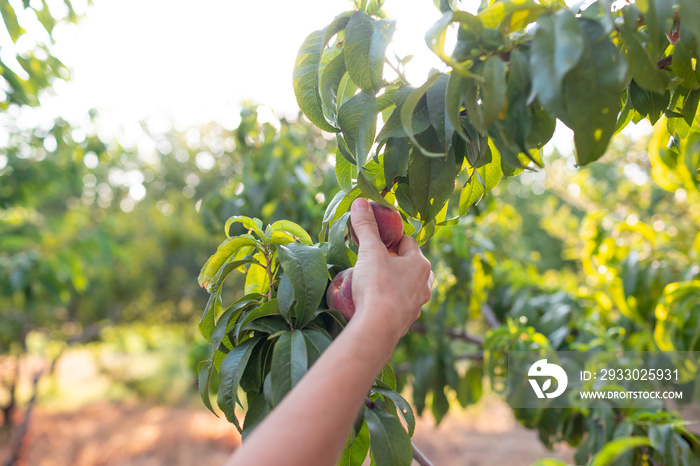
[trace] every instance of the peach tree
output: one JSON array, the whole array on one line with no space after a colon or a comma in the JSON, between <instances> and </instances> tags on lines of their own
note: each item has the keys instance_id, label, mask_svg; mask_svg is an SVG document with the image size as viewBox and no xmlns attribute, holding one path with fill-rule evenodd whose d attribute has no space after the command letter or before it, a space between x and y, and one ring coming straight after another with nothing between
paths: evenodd
<instances>
[{"instance_id":1,"label":"peach tree","mask_svg":"<svg viewBox=\"0 0 700 466\"><path fill-rule=\"evenodd\" d=\"M432 70L425 82L413 87L401 72L406 60L385 56L396 24L385 16L381 0L355 1L353 10L338 15L326 28L310 33L299 49L293 75L294 89L301 111L315 126L336 136L335 172L340 189L327 206L317 243L298 224L284 219L265 225L256 218L233 215L225 225L226 238L202 269L198 282L211 294L199 328L211 346L211 356L199 365L200 394L211 410L210 381L218 373L217 407L245 436L277 405L344 327L345 318L325 301L326 289L334 276L354 265L357 249L348 238L349 205L360 195L401 213L405 231L423 244L442 231L456 253L446 258L453 270L464 270L464 283L437 293L436 315L445 314L446 303L468 302L467 311L448 328L418 322L398 350L407 362L396 371L388 364L377 377L342 455L341 464L362 464L369 451L375 464L428 463L409 441L415 426L414 410L399 393L408 373L412 375L414 405L420 415L430 393L431 408L438 421L450 406L444 390L451 386L463 406L478 400L485 375L496 388L507 372L507 350L574 349L584 325L580 301L567 295L514 296L506 293L487 303L487 288L476 280L490 264L465 250L461 219L471 215L477 203L505 178L543 168L543 146L552 139L557 119L573 131L577 165L588 165L604 155L613 136L634 121L659 122L650 154L654 179L669 192L682 187L687 195L699 200L700 126L697 110L700 99L700 15L696 0L647 0L634 3L599 0L569 7L561 0L483 0L476 14L460 10L447 0L435 1L443 16L425 34L426 45L445 63L445 71ZM653 461L670 464L689 464L700 455L700 444L677 417L665 411L622 413L609 406L597 411L514 410L516 416L525 426L537 429L546 446L561 440L578 447L576 462L606 464L622 454L627 465ZM606 311L626 318L638 336L636 348L700 350L697 334L700 285L697 272L659 278L651 289L637 280L643 265L629 258L604 255L616 245L605 243L604 233L590 220L587 253L591 261L605 261L621 274L614 276ZM481 349L463 376L457 373L454 356L442 346L437 356L417 351L415 336L439 334ZM245 276L243 297L231 303L224 299L226 278L241 271ZM463 332L468 319L480 319L490 327L484 338ZM524 326L507 311L526 302L534 310ZM457 32L453 51L445 51L446 35ZM247 234L231 235L233 224L242 224ZM552 316L547 310L564 308L568 311ZM236 410L246 411L242 423ZM621 339L617 349L630 347Z\"/></svg>"}]
</instances>

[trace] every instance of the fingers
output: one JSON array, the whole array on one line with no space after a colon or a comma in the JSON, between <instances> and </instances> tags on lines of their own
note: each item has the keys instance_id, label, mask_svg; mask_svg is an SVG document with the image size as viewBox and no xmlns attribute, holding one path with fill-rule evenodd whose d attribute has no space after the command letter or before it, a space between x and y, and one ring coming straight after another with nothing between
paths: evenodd
<instances>
[{"instance_id":1,"label":"fingers","mask_svg":"<svg viewBox=\"0 0 700 466\"><path fill-rule=\"evenodd\" d=\"M351 204L351 222L352 228L359 241L361 247L383 245L380 238L376 221L373 211L367 199L363 198L358 198Z\"/></svg>"},{"instance_id":2,"label":"fingers","mask_svg":"<svg viewBox=\"0 0 700 466\"><path fill-rule=\"evenodd\" d=\"M398 252L399 256L408 256L416 254L423 255L415 239L409 236L404 235L398 245Z\"/></svg>"}]
</instances>

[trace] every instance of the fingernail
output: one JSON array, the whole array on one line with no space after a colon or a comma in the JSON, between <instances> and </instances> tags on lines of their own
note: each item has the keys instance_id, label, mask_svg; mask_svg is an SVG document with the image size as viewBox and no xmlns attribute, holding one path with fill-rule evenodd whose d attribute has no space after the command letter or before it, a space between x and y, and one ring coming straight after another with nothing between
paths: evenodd
<instances>
[{"instance_id":1,"label":"fingernail","mask_svg":"<svg viewBox=\"0 0 700 466\"><path fill-rule=\"evenodd\" d=\"M364 198L356 198L351 207L351 211L356 211L358 212L364 210L368 210L370 207L369 202Z\"/></svg>"}]
</instances>

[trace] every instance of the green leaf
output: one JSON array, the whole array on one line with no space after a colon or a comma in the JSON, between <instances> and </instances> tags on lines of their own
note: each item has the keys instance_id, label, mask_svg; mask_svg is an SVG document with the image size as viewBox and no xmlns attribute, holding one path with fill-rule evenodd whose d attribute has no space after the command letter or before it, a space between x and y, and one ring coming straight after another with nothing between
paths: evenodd
<instances>
[{"instance_id":1,"label":"green leaf","mask_svg":"<svg viewBox=\"0 0 700 466\"><path fill-rule=\"evenodd\" d=\"M452 140L455 128L451 120L447 117L446 94L449 78L448 74L441 74L433 85L427 90L426 97L431 124L435 128L440 144L446 154L450 149L452 145Z\"/></svg>"},{"instance_id":2,"label":"green leaf","mask_svg":"<svg viewBox=\"0 0 700 466\"><path fill-rule=\"evenodd\" d=\"M446 157L427 157L421 151L414 147L412 153L412 159L408 167L410 194L411 200L420 215L421 220L424 224L436 217L453 192L457 173L454 150L450 151ZM435 132L431 128L417 137L429 150L434 148L438 144Z\"/></svg>"},{"instance_id":3,"label":"green leaf","mask_svg":"<svg viewBox=\"0 0 700 466\"><path fill-rule=\"evenodd\" d=\"M295 223L291 221L287 220L280 220L273 223L268 227L275 231L283 231L291 234L294 238L294 240L298 241L305 245L312 245L313 242L310 236L302 227Z\"/></svg>"},{"instance_id":4,"label":"green leaf","mask_svg":"<svg viewBox=\"0 0 700 466\"><path fill-rule=\"evenodd\" d=\"M341 269L345 269L351 267L353 265L348 254L348 250L346 246L345 237L345 229L351 213L348 212L334 222L330 229L328 245L328 251L326 255L326 261L328 264L337 266Z\"/></svg>"},{"instance_id":5,"label":"green leaf","mask_svg":"<svg viewBox=\"0 0 700 466\"><path fill-rule=\"evenodd\" d=\"M374 460L378 466L410 466L412 459L412 448L409 436L402 426L398 418L382 410L377 410L367 409L365 412L365 421L369 430L372 455Z\"/></svg>"},{"instance_id":6,"label":"green leaf","mask_svg":"<svg viewBox=\"0 0 700 466\"><path fill-rule=\"evenodd\" d=\"M352 181L355 165L346 159L339 150L336 152L335 163L335 172L338 183L344 193L349 193L352 188ZM324 217L324 223L326 220ZM340 193L336 195L337 197Z\"/></svg>"},{"instance_id":7,"label":"green leaf","mask_svg":"<svg viewBox=\"0 0 700 466\"><path fill-rule=\"evenodd\" d=\"M352 14L346 28L344 45L345 65L351 78L358 87L368 94L376 94L382 86L382 76L386 49L394 32L396 22L388 20L375 20L362 11L357 11Z\"/></svg>"},{"instance_id":8,"label":"green leaf","mask_svg":"<svg viewBox=\"0 0 700 466\"><path fill-rule=\"evenodd\" d=\"M212 277L210 281L205 284L206 289L210 294L220 289L225 280L232 271L248 264L260 264L251 256L247 256L242 259L227 263Z\"/></svg>"},{"instance_id":9,"label":"green leaf","mask_svg":"<svg viewBox=\"0 0 700 466\"><path fill-rule=\"evenodd\" d=\"M395 209L381 194L377 189L373 183L368 180L364 170L359 170L358 172L357 185L363 195L367 197L368 199L373 200L386 207L390 208Z\"/></svg>"},{"instance_id":10,"label":"green leaf","mask_svg":"<svg viewBox=\"0 0 700 466\"><path fill-rule=\"evenodd\" d=\"M396 382L396 378L392 367L390 363L387 363L382 369L378 376L379 380L389 388L395 392L397 388Z\"/></svg>"},{"instance_id":11,"label":"green leaf","mask_svg":"<svg viewBox=\"0 0 700 466\"><path fill-rule=\"evenodd\" d=\"M460 23L476 36L481 36L483 26L479 18L465 11L445 11L440 19L426 32L425 39L428 48L432 51L445 63L453 68L454 73L463 77L480 79L480 77L471 72L468 67L453 59L445 53L445 41L447 28L452 22L456 22Z\"/></svg>"},{"instance_id":12,"label":"green leaf","mask_svg":"<svg viewBox=\"0 0 700 466\"><path fill-rule=\"evenodd\" d=\"M632 7L626 7L622 10L624 21L619 27L621 35L624 41L624 47L629 65L631 77L643 88L659 94L664 94L668 79L664 72L658 69L657 60L652 56L652 52L645 46L644 37L637 29L638 10Z\"/></svg>"},{"instance_id":13,"label":"green leaf","mask_svg":"<svg viewBox=\"0 0 700 466\"><path fill-rule=\"evenodd\" d=\"M369 431L366 423L363 422L361 427L353 439L352 433L349 437L337 466L362 466L369 452L370 442Z\"/></svg>"},{"instance_id":14,"label":"green leaf","mask_svg":"<svg viewBox=\"0 0 700 466\"><path fill-rule=\"evenodd\" d=\"M214 410L211 403L210 394L210 387L211 377L213 370L213 361L211 358L210 360L202 361L198 364L197 370L198 374L198 387L201 398L205 406L218 417L218 415Z\"/></svg>"},{"instance_id":15,"label":"green leaf","mask_svg":"<svg viewBox=\"0 0 700 466\"><path fill-rule=\"evenodd\" d=\"M412 409L410 405L400 394L395 391L379 387L373 387L373 391L391 400L395 405L408 427L408 434L411 438L415 429L415 417Z\"/></svg>"},{"instance_id":16,"label":"green leaf","mask_svg":"<svg viewBox=\"0 0 700 466\"><path fill-rule=\"evenodd\" d=\"M686 28L694 34L697 41L700 43L700 10L695 0L679 0L679 15L682 19L683 24L682 28Z\"/></svg>"},{"instance_id":17,"label":"green leaf","mask_svg":"<svg viewBox=\"0 0 700 466\"><path fill-rule=\"evenodd\" d=\"M288 331L281 334L274 347L272 358L271 371L271 393L272 399L268 400L275 407L301 378L306 372L308 367L307 352L304 335L300 329L292 332Z\"/></svg>"},{"instance_id":18,"label":"green leaf","mask_svg":"<svg viewBox=\"0 0 700 466\"><path fill-rule=\"evenodd\" d=\"M342 49L339 54L334 57L323 70L321 76L321 98L323 106L323 110L326 117L334 126L338 126L337 109L339 108L338 101L338 97L339 87L342 80L346 73L344 53Z\"/></svg>"},{"instance_id":19,"label":"green leaf","mask_svg":"<svg viewBox=\"0 0 700 466\"><path fill-rule=\"evenodd\" d=\"M384 174L386 186L390 186L394 183L395 177L407 175L409 159L409 143L408 138L388 138L386 144L384 152Z\"/></svg>"},{"instance_id":20,"label":"green leaf","mask_svg":"<svg viewBox=\"0 0 700 466\"><path fill-rule=\"evenodd\" d=\"M254 392L247 392L247 404L248 408L243 425L242 438L244 441L253 430L269 413L271 409L264 396L262 393Z\"/></svg>"},{"instance_id":21,"label":"green leaf","mask_svg":"<svg viewBox=\"0 0 700 466\"><path fill-rule=\"evenodd\" d=\"M668 107L670 100L670 93L667 89L662 95L655 92L643 89L637 84L635 80L631 80L629 87L629 98L634 109L644 116L648 116L651 123L655 124Z\"/></svg>"},{"instance_id":22,"label":"green leaf","mask_svg":"<svg viewBox=\"0 0 700 466\"><path fill-rule=\"evenodd\" d=\"M503 177L503 172L500 155L496 148L489 142L493 161L480 168L473 170L469 174L470 178L463 188L460 194L459 207L459 215L462 216L466 215L470 207L483 197L484 194L492 190L500 181Z\"/></svg>"},{"instance_id":23,"label":"green leaf","mask_svg":"<svg viewBox=\"0 0 700 466\"><path fill-rule=\"evenodd\" d=\"M202 317L198 325L201 333L206 340L209 341L215 326L216 318L223 307L220 289L218 291L210 295Z\"/></svg>"},{"instance_id":24,"label":"green leaf","mask_svg":"<svg viewBox=\"0 0 700 466\"><path fill-rule=\"evenodd\" d=\"M577 163L582 166L596 160L602 156L615 129L617 117L621 104L619 95L624 88L626 81L626 64L615 46L604 33L604 29L599 23L583 19L579 21L582 35L586 40L586 45L579 64L567 74L563 84L563 113L557 116L570 128L574 131Z\"/></svg>"},{"instance_id":25,"label":"green leaf","mask_svg":"<svg viewBox=\"0 0 700 466\"><path fill-rule=\"evenodd\" d=\"M287 275L283 274L280 279L277 292L277 300L280 313L288 322L289 320L288 313L294 301L294 290L290 281Z\"/></svg>"},{"instance_id":26,"label":"green leaf","mask_svg":"<svg viewBox=\"0 0 700 466\"><path fill-rule=\"evenodd\" d=\"M629 450L650 444L649 438L645 437L621 437L606 444L593 458L590 464L592 466L606 466L614 464L615 459Z\"/></svg>"},{"instance_id":27,"label":"green leaf","mask_svg":"<svg viewBox=\"0 0 700 466\"><path fill-rule=\"evenodd\" d=\"M497 119L505 106L507 86L506 83L506 66L504 62L500 57L492 55L478 68L484 80L480 85L475 81L471 81L466 91L465 103L468 115L475 128L484 133Z\"/></svg>"},{"instance_id":28,"label":"green leaf","mask_svg":"<svg viewBox=\"0 0 700 466\"><path fill-rule=\"evenodd\" d=\"M301 328L312 319L318 307L325 292L328 276L327 267L323 252L317 247L301 245L296 243L291 243L287 245L278 246L279 261L294 290L294 295L297 302L295 309L296 327Z\"/></svg>"},{"instance_id":29,"label":"green leaf","mask_svg":"<svg viewBox=\"0 0 700 466\"><path fill-rule=\"evenodd\" d=\"M220 371L220 380L217 401L218 406L224 413L227 419L235 425L240 432L242 430L235 415L235 407L238 397L237 395L240 381L253 349L257 343L261 340L261 337L254 337L242 343L231 350L222 361Z\"/></svg>"},{"instance_id":30,"label":"green leaf","mask_svg":"<svg viewBox=\"0 0 700 466\"><path fill-rule=\"evenodd\" d=\"M304 329L303 334L306 342L308 365L310 368L327 348L331 344L331 340L324 334L316 330Z\"/></svg>"},{"instance_id":31,"label":"green leaf","mask_svg":"<svg viewBox=\"0 0 700 466\"><path fill-rule=\"evenodd\" d=\"M401 105L400 112L401 123L406 134L423 155L430 157L438 157L443 156L446 154L440 151L440 147L431 147L432 151L423 147L416 137L415 128L413 127L414 115L419 104L428 90L442 75L438 73L433 73L423 85L413 91ZM428 117L430 120L430 113L428 109ZM434 137L439 137L435 133Z\"/></svg>"},{"instance_id":32,"label":"green leaf","mask_svg":"<svg viewBox=\"0 0 700 466\"><path fill-rule=\"evenodd\" d=\"M523 28L537 19L540 14L547 11L547 8L543 5L538 4L531 0L504 0L497 2L490 2L489 6L478 13L478 16L486 27L491 28L498 28L508 32L516 31Z\"/></svg>"},{"instance_id":33,"label":"green leaf","mask_svg":"<svg viewBox=\"0 0 700 466\"><path fill-rule=\"evenodd\" d=\"M339 131L327 121L323 113L323 105L319 88L319 74L323 49L332 36L345 27L348 21L348 13L341 14L325 29L312 32L304 41L297 55L293 76L293 87L297 101L301 110L309 119L313 123L321 129L330 132Z\"/></svg>"},{"instance_id":34,"label":"green leaf","mask_svg":"<svg viewBox=\"0 0 700 466\"><path fill-rule=\"evenodd\" d=\"M467 371L464 376L460 381L457 396L459 402L462 407L466 407L477 402L481 397L483 390L483 370L481 366L472 366Z\"/></svg>"},{"instance_id":35,"label":"green leaf","mask_svg":"<svg viewBox=\"0 0 700 466\"><path fill-rule=\"evenodd\" d=\"M264 235L262 231L262 221L257 218L252 218L245 216L233 216L226 220L224 230L227 236L229 236L230 228L234 223L240 223L243 227L247 229L249 234L253 231L259 238L263 239Z\"/></svg>"},{"instance_id":36,"label":"green leaf","mask_svg":"<svg viewBox=\"0 0 700 466\"><path fill-rule=\"evenodd\" d=\"M351 153L355 156L358 166L364 165L371 147L374 141L376 129L376 123L378 110L375 96L362 92L356 95L346 102L341 108L338 114L338 122L344 138Z\"/></svg>"},{"instance_id":37,"label":"green leaf","mask_svg":"<svg viewBox=\"0 0 700 466\"><path fill-rule=\"evenodd\" d=\"M431 408L432 414L435 419L436 425L439 425L441 421L449 410L449 402L446 397L444 390L445 387L438 383L439 386L434 387L433 392L433 398Z\"/></svg>"},{"instance_id":38,"label":"green leaf","mask_svg":"<svg viewBox=\"0 0 700 466\"><path fill-rule=\"evenodd\" d=\"M270 284L270 278L265 265L257 262L247 269L244 290L245 294L259 293L264 294L268 293ZM257 255L261 257L261 254Z\"/></svg>"},{"instance_id":39,"label":"green leaf","mask_svg":"<svg viewBox=\"0 0 700 466\"><path fill-rule=\"evenodd\" d=\"M553 15L542 15L537 22L537 28L532 43L530 58L532 81L531 101L536 97L543 106L552 112L557 112L562 106L562 82L567 73L577 65L582 56L585 44L584 38L581 36L576 18L568 9L564 8Z\"/></svg>"},{"instance_id":40,"label":"green leaf","mask_svg":"<svg viewBox=\"0 0 700 466\"><path fill-rule=\"evenodd\" d=\"M198 278L199 285L207 288L210 282L222 266L226 262L241 248L247 246L251 246L255 247L257 244L251 237L241 236L240 237L228 238L219 246L215 254L210 257L202 268Z\"/></svg>"},{"instance_id":41,"label":"green leaf","mask_svg":"<svg viewBox=\"0 0 700 466\"><path fill-rule=\"evenodd\" d=\"M237 325L237 338L239 331L249 323L255 320L260 318L267 317L275 315L280 315L280 311L277 299L273 299L266 302L259 307L255 309L248 313L244 319Z\"/></svg>"}]
</instances>

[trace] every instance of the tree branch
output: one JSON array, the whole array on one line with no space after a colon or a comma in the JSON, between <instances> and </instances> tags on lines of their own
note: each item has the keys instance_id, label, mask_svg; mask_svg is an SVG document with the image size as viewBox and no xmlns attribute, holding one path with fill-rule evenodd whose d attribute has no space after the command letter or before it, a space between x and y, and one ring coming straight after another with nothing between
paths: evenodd
<instances>
[{"instance_id":1,"label":"tree branch","mask_svg":"<svg viewBox=\"0 0 700 466\"><path fill-rule=\"evenodd\" d=\"M413 442L411 442L413 453L413 457L419 465L424 466L433 466L432 462L430 462L416 446ZM382 409L368 397L365 397L365 406L370 409L376 410L377 409Z\"/></svg>"},{"instance_id":2,"label":"tree branch","mask_svg":"<svg viewBox=\"0 0 700 466\"><path fill-rule=\"evenodd\" d=\"M455 360L473 360L480 361L484 359L484 355L483 351L478 353L467 353L453 356Z\"/></svg>"},{"instance_id":3,"label":"tree branch","mask_svg":"<svg viewBox=\"0 0 700 466\"><path fill-rule=\"evenodd\" d=\"M658 69L664 69L671 65L673 57L673 54L672 54L658 60L657 65Z\"/></svg>"},{"instance_id":4,"label":"tree branch","mask_svg":"<svg viewBox=\"0 0 700 466\"><path fill-rule=\"evenodd\" d=\"M466 332L453 329L446 329L444 334L452 339L456 339L464 341L475 344L479 346L483 346L483 339L480 337L466 333ZM423 334L427 333L427 328L424 324L415 322L409 327L412 331Z\"/></svg>"},{"instance_id":5,"label":"tree branch","mask_svg":"<svg viewBox=\"0 0 700 466\"><path fill-rule=\"evenodd\" d=\"M482 306L481 310L488 324L493 328L500 327L500 323L496 317L492 309L488 304L484 303Z\"/></svg>"},{"instance_id":6,"label":"tree branch","mask_svg":"<svg viewBox=\"0 0 700 466\"><path fill-rule=\"evenodd\" d=\"M38 389L38 383L44 371L39 369L33 378L33 391L32 396L28 403L25 413L24 419L18 430L10 451L10 456L4 466L13 466L17 464L19 460L23 442L28 430L30 420L33 408L36 401Z\"/></svg>"}]
</instances>

